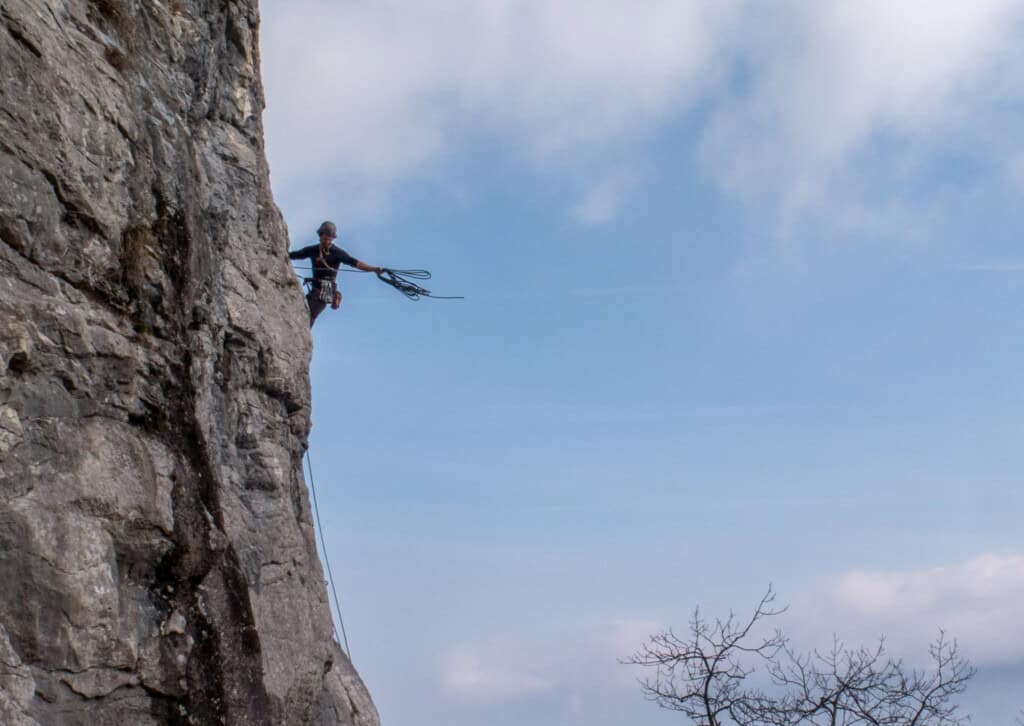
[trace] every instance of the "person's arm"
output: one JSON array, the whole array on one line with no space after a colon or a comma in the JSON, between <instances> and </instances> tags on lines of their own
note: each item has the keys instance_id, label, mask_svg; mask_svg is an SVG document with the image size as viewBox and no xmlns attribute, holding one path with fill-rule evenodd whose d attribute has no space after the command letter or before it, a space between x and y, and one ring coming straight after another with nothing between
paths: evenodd
<instances>
[{"instance_id":1,"label":"person's arm","mask_svg":"<svg viewBox=\"0 0 1024 726\"><path fill-rule=\"evenodd\" d=\"M371 265L355 258L348 254L346 251L339 249L339 255L341 262L347 265L366 272L372 272L379 273L383 271L383 268Z\"/></svg>"},{"instance_id":2,"label":"person's arm","mask_svg":"<svg viewBox=\"0 0 1024 726\"><path fill-rule=\"evenodd\" d=\"M381 273L384 268L376 266L374 266L362 261L357 261L355 267L360 270L368 272Z\"/></svg>"},{"instance_id":3,"label":"person's arm","mask_svg":"<svg viewBox=\"0 0 1024 726\"><path fill-rule=\"evenodd\" d=\"M289 258L293 260L300 259L307 259L312 258L318 248L317 244L311 246L305 247L298 250L289 252Z\"/></svg>"}]
</instances>

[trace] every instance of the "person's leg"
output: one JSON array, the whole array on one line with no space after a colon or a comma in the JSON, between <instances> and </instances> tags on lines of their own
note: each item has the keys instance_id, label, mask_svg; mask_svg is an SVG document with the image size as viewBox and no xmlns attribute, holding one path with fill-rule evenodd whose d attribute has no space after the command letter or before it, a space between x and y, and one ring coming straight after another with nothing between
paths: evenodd
<instances>
[{"instance_id":1,"label":"person's leg","mask_svg":"<svg viewBox=\"0 0 1024 726\"><path fill-rule=\"evenodd\" d=\"M307 302L309 307L310 319L310 328L312 328L315 321L319 315L327 306L327 304L320 300L319 296L315 290L307 294Z\"/></svg>"}]
</instances>

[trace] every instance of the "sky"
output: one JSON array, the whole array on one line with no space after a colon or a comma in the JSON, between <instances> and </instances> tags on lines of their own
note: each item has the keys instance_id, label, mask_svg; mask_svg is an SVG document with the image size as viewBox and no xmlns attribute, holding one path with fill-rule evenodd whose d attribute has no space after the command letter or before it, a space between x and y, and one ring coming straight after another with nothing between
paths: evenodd
<instances>
[{"instance_id":1,"label":"sky","mask_svg":"<svg viewBox=\"0 0 1024 726\"><path fill-rule=\"evenodd\" d=\"M341 247L370 264L431 270L430 290L466 299L409 301L368 274L342 274L343 306L320 317L314 333L312 462L326 541L352 654L386 724L654 726L684 722L643 699L636 670L620 663L661 628L684 627L695 606L710 614L749 611L770 584L789 608L783 627L805 648L830 643L833 632L858 645L885 635L892 651L916 664L941 627L980 670L964 701L979 724L1011 724L1024 702L1024 535L1019 521L1024 510L1024 254L1020 241L1024 185L1024 1L815 2L734 0L432 0L263 0L261 38L267 152L275 197L288 222L292 248L313 243L321 220L338 223Z\"/></svg>"}]
</instances>

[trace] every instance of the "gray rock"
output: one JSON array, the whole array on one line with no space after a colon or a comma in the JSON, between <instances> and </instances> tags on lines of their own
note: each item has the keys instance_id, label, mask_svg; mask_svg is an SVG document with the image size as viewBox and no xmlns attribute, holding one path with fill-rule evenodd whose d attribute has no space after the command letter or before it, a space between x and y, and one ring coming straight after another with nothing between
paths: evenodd
<instances>
[{"instance_id":1,"label":"gray rock","mask_svg":"<svg viewBox=\"0 0 1024 726\"><path fill-rule=\"evenodd\" d=\"M358 675L332 638L331 615L300 463L309 432L311 343L302 292L287 263L287 232L271 194L263 148L257 0L2 0L0 9L0 723L18 726L156 724L379 724L375 708Z\"/></svg>"}]
</instances>

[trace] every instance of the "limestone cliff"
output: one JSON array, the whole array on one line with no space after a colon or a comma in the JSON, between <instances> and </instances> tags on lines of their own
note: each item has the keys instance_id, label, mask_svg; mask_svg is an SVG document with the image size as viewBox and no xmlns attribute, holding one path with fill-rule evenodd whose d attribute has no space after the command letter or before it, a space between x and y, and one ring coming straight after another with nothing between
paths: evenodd
<instances>
[{"instance_id":1,"label":"limestone cliff","mask_svg":"<svg viewBox=\"0 0 1024 726\"><path fill-rule=\"evenodd\" d=\"M286 259L287 235L270 191L262 139L257 0L0 0L0 722L6 725L243 724L377 724L376 711L357 675L332 639L329 609L300 465L311 413L308 368L311 349L304 301Z\"/></svg>"}]
</instances>

